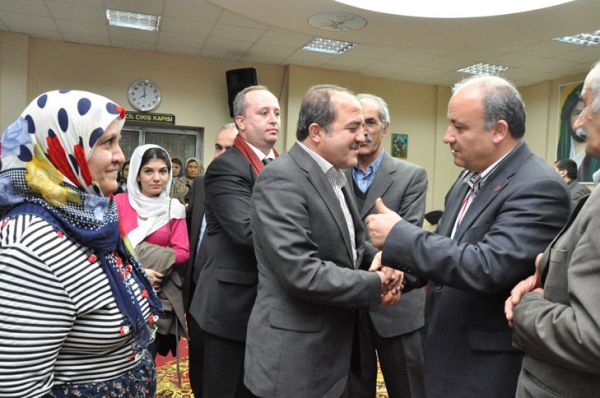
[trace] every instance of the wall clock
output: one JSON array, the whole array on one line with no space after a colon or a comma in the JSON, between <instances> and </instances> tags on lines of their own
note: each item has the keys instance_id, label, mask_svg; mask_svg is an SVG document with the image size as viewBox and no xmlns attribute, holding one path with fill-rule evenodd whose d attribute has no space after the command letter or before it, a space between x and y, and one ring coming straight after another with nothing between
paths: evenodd
<instances>
[{"instance_id":1,"label":"wall clock","mask_svg":"<svg viewBox=\"0 0 600 398\"><path fill-rule=\"evenodd\" d=\"M143 79L135 81L131 84L128 90L128 99L132 107L140 111L150 111L156 109L160 103L161 99L160 91L157 85L151 81Z\"/></svg>"}]
</instances>

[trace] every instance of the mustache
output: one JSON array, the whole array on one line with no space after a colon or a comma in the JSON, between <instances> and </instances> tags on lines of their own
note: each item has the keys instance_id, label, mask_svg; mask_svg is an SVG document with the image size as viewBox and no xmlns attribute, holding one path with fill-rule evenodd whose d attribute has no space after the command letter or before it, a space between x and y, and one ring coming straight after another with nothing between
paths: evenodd
<instances>
[{"instance_id":1,"label":"mustache","mask_svg":"<svg viewBox=\"0 0 600 398\"><path fill-rule=\"evenodd\" d=\"M372 140L368 133L367 135L365 132L364 136L365 142L363 143L368 144L372 142Z\"/></svg>"}]
</instances>

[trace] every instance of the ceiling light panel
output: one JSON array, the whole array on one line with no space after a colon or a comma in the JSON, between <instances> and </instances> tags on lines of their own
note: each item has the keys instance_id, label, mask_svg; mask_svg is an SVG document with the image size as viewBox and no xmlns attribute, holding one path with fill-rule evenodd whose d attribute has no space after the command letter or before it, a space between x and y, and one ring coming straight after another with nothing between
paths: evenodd
<instances>
[{"instance_id":1,"label":"ceiling light panel","mask_svg":"<svg viewBox=\"0 0 600 398\"><path fill-rule=\"evenodd\" d=\"M322 38L315 38L304 45L303 49L305 50L333 54L342 54L349 50L357 45L356 43L335 40Z\"/></svg>"},{"instance_id":2,"label":"ceiling light panel","mask_svg":"<svg viewBox=\"0 0 600 398\"><path fill-rule=\"evenodd\" d=\"M161 16L159 16L137 13L116 10L106 9L106 15L109 25L151 31L158 31Z\"/></svg>"},{"instance_id":3,"label":"ceiling light panel","mask_svg":"<svg viewBox=\"0 0 600 398\"><path fill-rule=\"evenodd\" d=\"M505 66L483 63L480 63L465 67L457 70L457 72L472 74L477 75L497 75L502 72L509 70L510 68Z\"/></svg>"},{"instance_id":4,"label":"ceiling light panel","mask_svg":"<svg viewBox=\"0 0 600 398\"><path fill-rule=\"evenodd\" d=\"M569 36L554 38L553 40L570 44L585 46L594 46L600 44L600 30L592 33L580 33L573 36Z\"/></svg>"}]
</instances>

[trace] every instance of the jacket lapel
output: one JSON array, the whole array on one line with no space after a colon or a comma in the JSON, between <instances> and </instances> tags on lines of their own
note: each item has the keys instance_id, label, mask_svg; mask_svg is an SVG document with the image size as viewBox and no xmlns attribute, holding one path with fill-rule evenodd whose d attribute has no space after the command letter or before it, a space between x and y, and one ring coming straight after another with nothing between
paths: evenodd
<instances>
[{"instance_id":1,"label":"jacket lapel","mask_svg":"<svg viewBox=\"0 0 600 398\"><path fill-rule=\"evenodd\" d=\"M390 165L390 161L385 154L376 173L373 181L367 192L366 198L360 211L360 218L363 219L374 209L376 199L384 195L392 184L393 179L392 176L396 171L395 169L389 167Z\"/></svg>"},{"instance_id":2,"label":"jacket lapel","mask_svg":"<svg viewBox=\"0 0 600 398\"><path fill-rule=\"evenodd\" d=\"M463 170L450 190L445 201L445 205L443 214L438 224L437 233L446 236L450 236L455 221L458 214L457 214L464 198L469 188L467 184L462 179L464 172Z\"/></svg>"},{"instance_id":3,"label":"jacket lapel","mask_svg":"<svg viewBox=\"0 0 600 398\"><path fill-rule=\"evenodd\" d=\"M532 154L528 147L523 143L504 159L496 168L474 198L461 223L455 234L454 239L460 240L465 231L477 220L479 216L485 209L496 197L499 193L509 185L511 179Z\"/></svg>"},{"instance_id":4,"label":"jacket lapel","mask_svg":"<svg viewBox=\"0 0 600 398\"><path fill-rule=\"evenodd\" d=\"M302 170L306 172L306 176L309 182L313 185L320 196L325 206L329 211L343 238L347 254L350 260L350 264L353 264L353 258L349 234L344 215L337 197L330 183L320 167L310 156L304 149L295 144L289 151L290 155L294 158ZM347 202L350 209L350 202ZM349 195L345 195L347 199Z\"/></svg>"}]
</instances>

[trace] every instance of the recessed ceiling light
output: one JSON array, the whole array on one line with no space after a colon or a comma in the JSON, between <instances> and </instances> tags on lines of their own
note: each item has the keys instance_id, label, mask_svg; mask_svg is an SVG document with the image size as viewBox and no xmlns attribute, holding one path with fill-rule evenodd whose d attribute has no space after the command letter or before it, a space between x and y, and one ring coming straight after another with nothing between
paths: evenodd
<instances>
[{"instance_id":1,"label":"recessed ceiling light","mask_svg":"<svg viewBox=\"0 0 600 398\"><path fill-rule=\"evenodd\" d=\"M358 30L367 25L367 20L360 16L354 14L341 12L323 12L312 15L308 20L308 24L319 29L330 31L351 31Z\"/></svg>"},{"instance_id":2,"label":"recessed ceiling light","mask_svg":"<svg viewBox=\"0 0 600 398\"><path fill-rule=\"evenodd\" d=\"M580 33L573 36L569 36L554 38L553 40L570 44L586 46L594 46L600 44L600 30L592 33Z\"/></svg>"},{"instance_id":3,"label":"recessed ceiling light","mask_svg":"<svg viewBox=\"0 0 600 398\"><path fill-rule=\"evenodd\" d=\"M407 16L435 18L465 18L490 16L512 14L540 9L574 1L575 0L513 0L491 1L456 0L449 1L431 0L405 1L375 0L335 0L338 2L359 8L377 12Z\"/></svg>"},{"instance_id":4,"label":"recessed ceiling light","mask_svg":"<svg viewBox=\"0 0 600 398\"><path fill-rule=\"evenodd\" d=\"M344 53L358 44L355 43L322 38L315 38L304 45L303 49L305 50L325 53L336 54L340 54Z\"/></svg>"},{"instance_id":5,"label":"recessed ceiling light","mask_svg":"<svg viewBox=\"0 0 600 398\"><path fill-rule=\"evenodd\" d=\"M159 16L130 12L107 9L106 12L106 16L110 25L114 26L145 30L150 31L158 31L161 16Z\"/></svg>"},{"instance_id":6,"label":"recessed ceiling light","mask_svg":"<svg viewBox=\"0 0 600 398\"><path fill-rule=\"evenodd\" d=\"M473 65L459 69L458 68L457 72L467 73L477 75L496 75L509 69L509 67L484 63L478 63Z\"/></svg>"}]
</instances>

